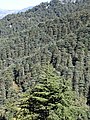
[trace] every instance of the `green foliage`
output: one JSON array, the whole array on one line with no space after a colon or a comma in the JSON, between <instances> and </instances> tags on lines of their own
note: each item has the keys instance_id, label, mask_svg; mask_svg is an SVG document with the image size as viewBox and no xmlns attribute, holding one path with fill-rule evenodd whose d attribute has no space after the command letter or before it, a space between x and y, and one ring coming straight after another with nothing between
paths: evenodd
<instances>
[{"instance_id":1,"label":"green foliage","mask_svg":"<svg viewBox=\"0 0 90 120\"><path fill-rule=\"evenodd\" d=\"M88 109L85 105L81 106L80 103L80 102L76 96L76 94L72 91L71 84L70 80L67 80L67 81L59 77L56 72L54 68L50 65L46 65L45 67L44 65L42 69L41 67L41 74L40 72L38 83L31 89L27 92L23 94L23 95L19 101L19 107L17 106L15 110L15 104L13 107L15 113L14 116L17 120L27 120L25 119L34 120L54 120L62 120L60 119L67 120L74 120L78 119L78 117L82 118L84 120L88 119L87 117L87 113ZM11 109L10 105L12 104L8 105ZM10 109L9 111L11 111ZM16 110L18 111L15 111Z\"/></svg>"},{"instance_id":2,"label":"green foliage","mask_svg":"<svg viewBox=\"0 0 90 120\"><path fill-rule=\"evenodd\" d=\"M3 117L7 117L9 120L13 117L17 117L21 119L41 119L43 115L45 118L42 119L72 119L70 120L79 119L87 120L90 118L89 111L86 113L86 109L84 108L89 100L90 73L90 0L77 0L74 3L73 0L63 0L63 3L59 0L52 0L50 3L46 2L32 8L24 13L23 12L16 14L9 15L4 18L0 21L0 113ZM33 102L34 104L35 111L29 107ZM52 64L53 68L47 64ZM43 112L40 114L39 108ZM81 118L77 118L78 114ZM73 92L72 91L76 92L76 96ZM19 108L18 110L18 106L23 106ZM49 115L45 112L48 111ZM86 117L88 113L88 118ZM7 107L10 106L10 108Z\"/></svg>"}]
</instances>

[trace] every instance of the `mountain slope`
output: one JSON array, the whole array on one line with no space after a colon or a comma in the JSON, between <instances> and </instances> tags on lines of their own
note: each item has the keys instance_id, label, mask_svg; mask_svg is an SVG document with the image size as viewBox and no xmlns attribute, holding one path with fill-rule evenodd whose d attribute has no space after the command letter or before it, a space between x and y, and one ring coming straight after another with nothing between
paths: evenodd
<instances>
[{"instance_id":1,"label":"mountain slope","mask_svg":"<svg viewBox=\"0 0 90 120\"><path fill-rule=\"evenodd\" d=\"M62 4L59 0L53 0L49 3L42 3L39 5L30 9L24 13L24 12L7 16L3 18L0 22L0 84L0 98L1 110L4 109L5 111L5 102L8 105L8 101L14 103L15 101L15 108L11 114L12 108L12 105L7 111L5 116L10 120L7 116L10 114L12 116L17 115L17 108L16 106L20 105L21 112L20 113L24 115L30 115L31 110L30 105L28 109L29 99L23 98L24 102L22 105L22 100L18 101L22 94L27 96L31 95L36 94L34 88L41 79L41 77L39 78L40 73L42 73L41 70L45 66L51 63L55 71L63 80L63 78L68 81L68 79L71 81L72 89L77 95L76 100L76 107L82 103L82 107L90 105L89 97L90 79L90 41L90 1L79 1L74 3L70 2ZM80 116L84 120L89 119L89 111L84 111L81 107L77 113L76 111L76 117ZM36 117L40 112L36 107L34 112ZM24 105L28 107L24 109L28 112L23 114L23 109ZM34 98L34 100L38 99L38 101L42 100L42 101L46 99L38 98ZM36 100L37 107L38 107L42 108L41 104L40 105ZM61 105L65 105L66 98L64 99ZM84 116L88 116L86 118L82 117L81 112L83 111ZM44 94L42 96L47 98L49 96ZM38 94L43 94L41 89ZM28 93L28 91L32 89L32 93ZM55 106L54 111L58 109ZM50 107L50 114L52 111ZM58 113L59 117L61 113ZM64 114L62 113L64 118L65 118ZM68 120L72 120L69 117ZM60 103L60 101L57 102ZM47 77L47 72L46 75ZM46 87L45 88L46 91Z\"/></svg>"},{"instance_id":2,"label":"mountain slope","mask_svg":"<svg viewBox=\"0 0 90 120\"><path fill-rule=\"evenodd\" d=\"M20 10L6 10L0 9L0 19L1 19L8 15L9 14L15 14L19 12L24 12L29 9L34 8L31 6Z\"/></svg>"},{"instance_id":3,"label":"mountain slope","mask_svg":"<svg viewBox=\"0 0 90 120\"><path fill-rule=\"evenodd\" d=\"M1 19L7 15L9 14L16 13L19 11L17 10L4 10L0 9L0 19Z\"/></svg>"},{"instance_id":4,"label":"mountain slope","mask_svg":"<svg viewBox=\"0 0 90 120\"><path fill-rule=\"evenodd\" d=\"M26 8L25 8L21 10L18 11L20 12L24 12L28 10L33 8L33 6L31 6Z\"/></svg>"}]
</instances>

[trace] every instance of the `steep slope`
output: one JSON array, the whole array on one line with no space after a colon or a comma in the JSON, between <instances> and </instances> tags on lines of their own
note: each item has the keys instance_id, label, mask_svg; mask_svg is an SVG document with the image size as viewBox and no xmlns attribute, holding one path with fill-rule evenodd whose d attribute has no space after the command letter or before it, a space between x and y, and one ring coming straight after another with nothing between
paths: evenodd
<instances>
[{"instance_id":1,"label":"steep slope","mask_svg":"<svg viewBox=\"0 0 90 120\"><path fill-rule=\"evenodd\" d=\"M0 21L0 92L0 103L2 107L9 98L13 99L14 95L16 102L19 97L20 94L27 91L31 87L33 82L35 82L39 80L38 75L39 77L41 67L47 64L52 64L56 71L61 77L66 79L66 80L70 79L72 83L72 89L77 92L76 93L78 97L82 98L87 96L89 92L90 82L90 2L88 1L78 1L74 3L70 2L62 4L63 3L57 0L53 0L49 3L42 3L38 6L35 7L30 10L26 11L25 13L21 13L10 15L7 16ZM89 96L86 102L86 98L85 100L85 105L87 101L89 106ZM83 120L85 120L84 117Z\"/></svg>"}]
</instances>

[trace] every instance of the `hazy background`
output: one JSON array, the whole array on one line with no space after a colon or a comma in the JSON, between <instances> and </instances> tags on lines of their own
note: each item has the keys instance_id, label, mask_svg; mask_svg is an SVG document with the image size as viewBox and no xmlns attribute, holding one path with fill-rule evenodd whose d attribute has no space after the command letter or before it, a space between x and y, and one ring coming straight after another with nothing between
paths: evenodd
<instances>
[{"instance_id":1,"label":"hazy background","mask_svg":"<svg viewBox=\"0 0 90 120\"><path fill-rule=\"evenodd\" d=\"M13 10L19 10L30 6L34 6L40 4L42 2L48 2L51 0L0 0L0 9Z\"/></svg>"}]
</instances>

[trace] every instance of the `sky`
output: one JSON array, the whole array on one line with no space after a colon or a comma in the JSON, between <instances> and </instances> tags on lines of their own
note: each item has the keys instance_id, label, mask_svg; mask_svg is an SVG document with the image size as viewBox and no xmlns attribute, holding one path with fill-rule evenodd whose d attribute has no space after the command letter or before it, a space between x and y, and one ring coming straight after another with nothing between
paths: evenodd
<instances>
[{"instance_id":1,"label":"sky","mask_svg":"<svg viewBox=\"0 0 90 120\"><path fill-rule=\"evenodd\" d=\"M29 7L30 6L34 6L40 4L42 2L50 2L50 0L0 0L0 9L13 10L18 10Z\"/></svg>"}]
</instances>

